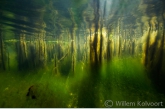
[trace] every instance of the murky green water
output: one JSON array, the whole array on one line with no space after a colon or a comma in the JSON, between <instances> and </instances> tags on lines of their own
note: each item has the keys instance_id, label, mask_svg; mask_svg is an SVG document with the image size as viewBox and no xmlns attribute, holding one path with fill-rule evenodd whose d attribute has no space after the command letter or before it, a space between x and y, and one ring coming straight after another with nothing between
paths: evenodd
<instances>
[{"instance_id":1,"label":"murky green water","mask_svg":"<svg viewBox=\"0 0 165 109\"><path fill-rule=\"evenodd\" d=\"M55 108L59 107L68 108L94 107L103 108L107 107L128 108L145 108L154 108L165 107L165 66L165 37L164 32L165 18L165 2L162 0L80 0L8 0L1 0L0 3L0 99L0 107L42 108Z\"/></svg>"}]
</instances>

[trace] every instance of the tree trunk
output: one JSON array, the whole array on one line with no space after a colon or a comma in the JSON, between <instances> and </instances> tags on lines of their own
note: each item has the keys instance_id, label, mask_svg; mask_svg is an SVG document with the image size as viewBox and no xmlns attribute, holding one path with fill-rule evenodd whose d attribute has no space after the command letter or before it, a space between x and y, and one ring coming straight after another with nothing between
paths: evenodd
<instances>
[{"instance_id":1,"label":"tree trunk","mask_svg":"<svg viewBox=\"0 0 165 109\"><path fill-rule=\"evenodd\" d=\"M3 43L2 32L0 32L0 48L1 56L2 66L3 70L6 70L5 62L4 57L4 50Z\"/></svg>"}]
</instances>

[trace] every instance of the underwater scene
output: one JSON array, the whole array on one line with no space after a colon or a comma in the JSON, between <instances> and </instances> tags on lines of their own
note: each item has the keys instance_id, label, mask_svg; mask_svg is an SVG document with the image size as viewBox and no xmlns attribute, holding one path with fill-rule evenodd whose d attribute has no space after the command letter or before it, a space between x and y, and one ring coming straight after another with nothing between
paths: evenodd
<instances>
[{"instance_id":1,"label":"underwater scene","mask_svg":"<svg viewBox=\"0 0 165 109\"><path fill-rule=\"evenodd\" d=\"M112 108L165 108L165 0L0 0L0 108Z\"/></svg>"}]
</instances>

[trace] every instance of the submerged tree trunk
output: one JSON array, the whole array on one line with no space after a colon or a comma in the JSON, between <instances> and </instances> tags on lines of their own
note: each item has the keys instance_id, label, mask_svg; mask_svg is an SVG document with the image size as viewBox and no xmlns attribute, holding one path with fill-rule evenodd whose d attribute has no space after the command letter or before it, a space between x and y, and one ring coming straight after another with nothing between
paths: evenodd
<instances>
[{"instance_id":1,"label":"submerged tree trunk","mask_svg":"<svg viewBox=\"0 0 165 109\"><path fill-rule=\"evenodd\" d=\"M107 59L108 61L112 59L112 40L109 39L107 43Z\"/></svg>"},{"instance_id":2,"label":"submerged tree trunk","mask_svg":"<svg viewBox=\"0 0 165 109\"><path fill-rule=\"evenodd\" d=\"M1 58L2 64L1 62L3 70L6 70L5 62L4 57L4 48L3 43L2 32L0 30L0 46Z\"/></svg>"},{"instance_id":3,"label":"submerged tree trunk","mask_svg":"<svg viewBox=\"0 0 165 109\"><path fill-rule=\"evenodd\" d=\"M98 41L99 33L98 35L99 25L99 15L100 17L99 10L99 0L95 0L94 3L94 16L95 16L94 20L95 28L94 33L94 37L93 41L91 45L92 47L89 48L93 50L90 51L94 53L90 53L92 54L92 60L91 58L92 64L96 65L100 63L98 49L97 51L98 47Z\"/></svg>"},{"instance_id":4,"label":"submerged tree trunk","mask_svg":"<svg viewBox=\"0 0 165 109\"><path fill-rule=\"evenodd\" d=\"M120 56L121 54L121 41L120 28L120 17L118 20L118 54L116 55Z\"/></svg>"},{"instance_id":5,"label":"submerged tree trunk","mask_svg":"<svg viewBox=\"0 0 165 109\"><path fill-rule=\"evenodd\" d=\"M77 60L80 61L81 59L81 54L80 41L80 34L78 30L77 39L77 45L78 43L77 52Z\"/></svg>"},{"instance_id":6,"label":"submerged tree trunk","mask_svg":"<svg viewBox=\"0 0 165 109\"><path fill-rule=\"evenodd\" d=\"M27 59L27 55L26 51L27 53L26 48L25 35L26 34L21 33L23 34L20 34L19 42L17 44L17 48L18 58L17 56L18 60L18 66L19 70L27 69L28 67Z\"/></svg>"},{"instance_id":7,"label":"submerged tree trunk","mask_svg":"<svg viewBox=\"0 0 165 109\"><path fill-rule=\"evenodd\" d=\"M74 60L75 56L75 52L76 54L75 49L75 33L74 26L71 30L71 56L72 60L71 58L72 68L71 67L73 75L74 73L75 69L74 71L75 67L75 58Z\"/></svg>"},{"instance_id":8,"label":"submerged tree trunk","mask_svg":"<svg viewBox=\"0 0 165 109\"><path fill-rule=\"evenodd\" d=\"M149 47L150 35L150 29L149 27L149 31L148 31L146 43L145 52L144 65L147 66L148 65L148 61L149 51Z\"/></svg>"},{"instance_id":9,"label":"submerged tree trunk","mask_svg":"<svg viewBox=\"0 0 165 109\"><path fill-rule=\"evenodd\" d=\"M93 0L94 6L94 14L95 18L94 19L94 38L92 38L91 33L91 28L90 31L90 58L91 70L88 75L83 81L82 79L82 85L81 83L78 99L78 107L92 108L97 107L97 104L100 99L99 99L98 95L98 91L99 91L97 87L98 87L99 75L99 71L101 60L100 58L102 58L100 54L100 52L102 52L99 45L100 43L98 31L99 31L99 16L100 18L99 11L99 0Z\"/></svg>"},{"instance_id":10,"label":"submerged tree trunk","mask_svg":"<svg viewBox=\"0 0 165 109\"><path fill-rule=\"evenodd\" d=\"M57 73L58 69L57 71L58 62L57 64L58 61L56 53L54 56L54 61L55 59L54 64L54 73L57 74L58 72Z\"/></svg>"}]
</instances>

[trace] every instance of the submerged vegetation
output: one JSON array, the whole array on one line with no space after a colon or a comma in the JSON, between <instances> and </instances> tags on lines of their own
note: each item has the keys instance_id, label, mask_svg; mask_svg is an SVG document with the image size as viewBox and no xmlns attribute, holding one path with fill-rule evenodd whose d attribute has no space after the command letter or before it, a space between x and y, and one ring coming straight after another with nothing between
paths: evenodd
<instances>
[{"instance_id":1,"label":"submerged vegetation","mask_svg":"<svg viewBox=\"0 0 165 109\"><path fill-rule=\"evenodd\" d=\"M141 101L156 102L165 101L164 95L162 93L158 93L154 88L151 82L148 78L146 74L144 66L141 65L138 59L130 57L128 58L113 59L111 63L107 63L98 71L99 75L98 77L93 77L93 75L90 75L90 70L91 70L87 64L82 67L82 63L77 63L75 70L74 76L72 75L72 71L66 76L56 75L52 72L51 67L46 69L38 69L29 73L25 74L20 72L7 72L4 74L1 73L1 78L0 80L2 84L0 88L1 92L1 107L104 107L104 101L110 99L114 101L128 101L132 102ZM114 107L128 107L126 106L118 106L114 105ZM137 107L148 107L146 106L134 106Z\"/></svg>"},{"instance_id":2,"label":"submerged vegetation","mask_svg":"<svg viewBox=\"0 0 165 109\"><path fill-rule=\"evenodd\" d=\"M165 107L165 67L164 69L165 61L165 8L164 10L165 2L161 0L78 0L8 0L4 1L0 1L0 99L0 107L86 107ZM147 103L157 103L157 105L147 105ZM134 105L127 105L128 101L132 104L137 103ZM113 101L113 103L108 101L107 100ZM144 104L136 104L140 103Z\"/></svg>"}]
</instances>

